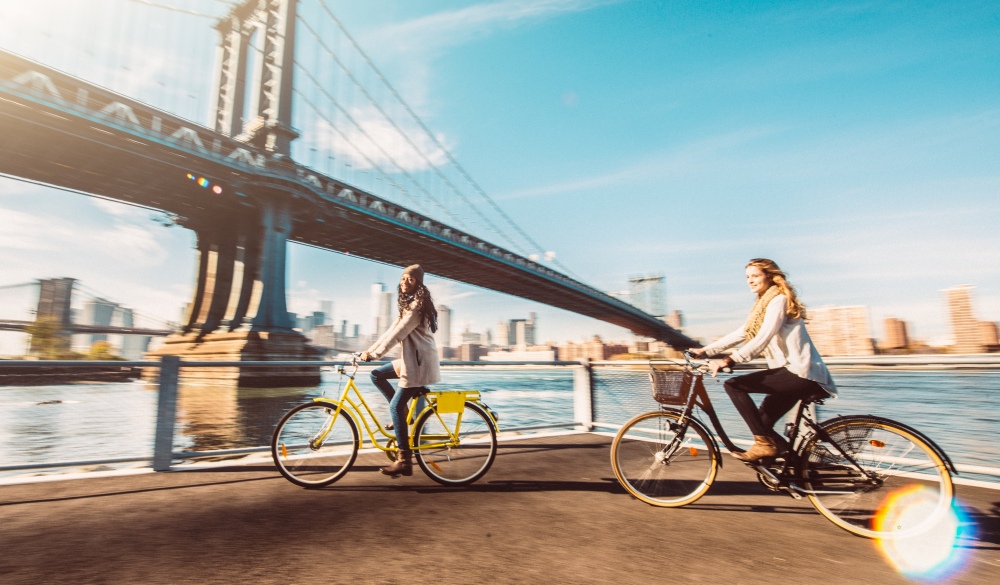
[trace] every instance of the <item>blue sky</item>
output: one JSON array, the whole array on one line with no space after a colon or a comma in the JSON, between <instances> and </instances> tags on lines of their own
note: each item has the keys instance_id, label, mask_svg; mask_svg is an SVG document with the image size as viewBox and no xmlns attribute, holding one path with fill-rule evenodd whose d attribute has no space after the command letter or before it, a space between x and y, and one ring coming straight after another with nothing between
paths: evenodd
<instances>
[{"instance_id":1,"label":"blue sky","mask_svg":"<svg viewBox=\"0 0 1000 585\"><path fill-rule=\"evenodd\" d=\"M771 257L786 269L807 305L867 305L874 337L882 336L881 319L891 315L908 321L917 337L942 341L949 333L941 288L973 283L978 318L1000 321L1000 6L993 2L681 2L584 0L389 2L326 1L329 7L470 174L529 234L583 280L606 291L623 290L629 277L660 272L667 277L668 308L685 312L689 333L708 339L739 325L753 300L743 284L743 266L751 257ZM68 275L146 313L174 319L194 284L193 236L184 230L155 225L147 212L0 179L0 258L6 274L1 284ZM376 278L394 282L399 270L296 245L289 260L290 307L297 312L317 309L320 298L334 300L336 318L369 324L368 289ZM437 298L454 308L454 330L495 328L496 321L538 312L543 339L629 338L622 329L529 302L439 279L429 279ZM0 0L5 24L38 17L12 0ZM190 72L191 94L210 87L211 70ZM218 1L188 0L185 6L212 8ZM201 97L175 103L198 112Z\"/></svg>"}]
</instances>

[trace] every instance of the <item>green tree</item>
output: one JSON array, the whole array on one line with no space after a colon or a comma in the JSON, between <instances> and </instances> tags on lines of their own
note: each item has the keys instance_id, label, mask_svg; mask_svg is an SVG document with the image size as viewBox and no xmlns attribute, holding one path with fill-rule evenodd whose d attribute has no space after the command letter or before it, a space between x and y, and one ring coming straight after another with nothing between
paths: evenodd
<instances>
[{"instance_id":1,"label":"green tree","mask_svg":"<svg viewBox=\"0 0 1000 585\"><path fill-rule=\"evenodd\" d=\"M110 344L106 341L95 341L89 351L86 357L87 360L122 360L123 358L112 353Z\"/></svg>"},{"instance_id":2,"label":"green tree","mask_svg":"<svg viewBox=\"0 0 1000 585\"><path fill-rule=\"evenodd\" d=\"M42 359L59 359L69 354L69 337L63 332L60 324L56 319L49 317L41 317L26 328L26 332L31 336L30 353Z\"/></svg>"}]
</instances>

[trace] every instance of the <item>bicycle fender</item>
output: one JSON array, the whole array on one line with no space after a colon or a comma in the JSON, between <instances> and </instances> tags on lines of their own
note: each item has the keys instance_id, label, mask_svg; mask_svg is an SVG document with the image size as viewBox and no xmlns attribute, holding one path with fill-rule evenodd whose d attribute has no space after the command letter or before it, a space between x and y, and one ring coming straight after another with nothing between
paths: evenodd
<instances>
[{"instance_id":1,"label":"bicycle fender","mask_svg":"<svg viewBox=\"0 0 1000 585\"><path fill-rule=\"evenodd\" d=\"M708 428L708 427L692 414L687 416L692 426L696 426L708 437L712 439L710 443L707 447L712 450L718 463L720 468L723 467L723 460L719 446L714 434ZM678 408L663 406L660 410L674 413L681 417L684 415L684 410Z\"/></svg>"},{"instance_id":2,"label":"bicycle fender","mask_svg":"<svg viewBox=\"0 0 1000 585\"><path fill-rule=\"evenodd\" d=\"M929 445L936 455L940 457L950 472L954 475L960 475L947 453L941 448L931 439L923 433L908 425L899 422L895 420L873 415L846 415L833 418L823 422L820 426L824 428L833 423L848 420L871 420L895 425L912 434Z\"/></svg>"}]
</instances>

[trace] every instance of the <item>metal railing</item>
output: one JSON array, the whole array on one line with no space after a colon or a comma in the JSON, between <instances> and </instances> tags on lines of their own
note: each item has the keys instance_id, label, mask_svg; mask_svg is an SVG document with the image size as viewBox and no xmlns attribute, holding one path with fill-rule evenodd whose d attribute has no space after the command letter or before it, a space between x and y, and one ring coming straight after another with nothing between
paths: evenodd
<instances>
[{"instance_id":1,"label":"metal railing","mask_svg":"<svg viewBox=\"0 0 1000 585\"><path fill-rule=\"evenodd\" d=\"M0 361L0 368L36 369L70 368L81 371L107 371L138 368L159 369L154 439L152 455L9 465L0 466L0 472L36 470L148 462L155 471L170 471L175 462L210 457L223 457L269 451L269 446L254 446L219 449L175 451L178 393L182 368L259 367L299 368L306 367L324 369L336 368L342 362L324 361L270 361L248 362L184 361L175 356L166 356L161 362L89 361ZM575 428L584 431L616 432L625 421L637 414L657 408L651 396L646 370L651 361L594 361L581 360L548 362L506 361L442 362L442 369L552 368L572 370L572 418L567 407L566 420L514 427L501 427L501 433L519 433L565 428ZM1000 468L961 464L956 467L960 472L1000 478Z\"/></svg>"}]
</instances>

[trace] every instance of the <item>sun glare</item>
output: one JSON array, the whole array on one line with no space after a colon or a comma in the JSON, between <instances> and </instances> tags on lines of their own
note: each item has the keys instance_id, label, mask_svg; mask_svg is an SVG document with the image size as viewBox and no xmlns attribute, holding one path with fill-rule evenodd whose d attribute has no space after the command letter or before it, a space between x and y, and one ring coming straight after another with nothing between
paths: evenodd
<instances>
[{"instance_id":1,"label":"sun glare","mask_svg":"<svg viewBox=\"0 0 1000 585\"><path fill-rule=\"evenodd\" d=\"M905 577L927 581L937 581L953 574L960 568L968 550L960 546L960 541L969 539L974 526L956 504L944 514L933 525L911 536L877 541L879 548L890 564ZM887 497L876 518L874 528L879 531L905 531L914 528L932 514L940 495L934 490L919 486L912 489L902 490Z\"/></svg>"}]
</instances>

